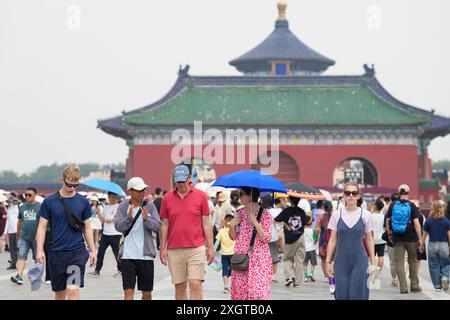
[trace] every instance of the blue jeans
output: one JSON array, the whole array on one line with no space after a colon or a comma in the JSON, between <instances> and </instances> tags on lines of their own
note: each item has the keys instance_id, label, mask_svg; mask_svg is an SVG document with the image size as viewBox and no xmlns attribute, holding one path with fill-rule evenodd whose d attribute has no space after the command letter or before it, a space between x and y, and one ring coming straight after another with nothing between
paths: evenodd
<instances>
[{"instance_id":1,"label":"blue jeans","mask_svg":"<svg viewBox=\"0 0 450 320\"><path fill-rule=\"evenodd\" d=\"M232 255L223 255L221 256L222 270L222 276L225 277L230 277L231 275L231 261Z\"/></svg>"},{"instance_id":2,"label":"blue jeans","mask_svg":"<svg viewBox=\"0 0 450 320\"><path fill-rule=\"evenodd\" d=\"M449 279L450 265L449 250L447 242L429 242L428 247L428 258L429 268L431 279L435 288L441 288L441 279Z\"/></svg>"},{"instance_id":3,"label":"blue jeans","mask_svg":"<svg viewBox=\"0 0 450 320\"><path fill-rule=\"evenodd\" d=\"M36 258L36 241L34 240L22 239L21 237L18 242L19 251L18 258L20 260L25 260L25 262L28 258L28 253L31 248L32 252L33 260L37 259Z\"/></svg>"}]
</instances>

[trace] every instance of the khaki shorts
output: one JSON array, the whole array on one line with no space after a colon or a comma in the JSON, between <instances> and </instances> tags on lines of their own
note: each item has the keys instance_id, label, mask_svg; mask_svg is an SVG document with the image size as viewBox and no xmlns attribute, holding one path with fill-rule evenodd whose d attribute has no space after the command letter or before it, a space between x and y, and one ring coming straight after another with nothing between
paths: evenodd
<instances>
[{"instance_id":1,"label":"khaki shorts","mask_svg":"<svg viewBox=\"0 0 450 320\"><path fill-rule=\"evenodd\" d=\"M184 248L168 249L168 265L172 280L172 284L177 284L185 282L189 280L199 280L204 281L205 277L206 253L206 249L204 245L200 247L192 248Z\"/></svg>"}]
</instances>

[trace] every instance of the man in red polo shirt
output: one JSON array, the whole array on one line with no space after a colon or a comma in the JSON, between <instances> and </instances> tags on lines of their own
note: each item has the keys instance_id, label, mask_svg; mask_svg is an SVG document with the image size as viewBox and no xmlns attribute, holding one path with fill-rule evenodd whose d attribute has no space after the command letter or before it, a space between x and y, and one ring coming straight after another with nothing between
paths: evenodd
<instances>
[{"instance_id":1,"label":"man in red polo shirt","mask_svg":"<svg viewBox=\"0 0 450 320\"><path fill-rule=\"evenodd\" d=\"M175 300L187 300L187 283L189 283L190 295L190 300L202 300L202 283L205 277L206 256L210 265L214 258L214 249L212 227L209 208L206 194L202 191L194 188L188 167L184 165L177 165L172 172L176 188L164 196L161 206L160 216L162 223L160 238L160 257L163 264L168 266L175 289Z\"/></svg>"}]
</instances>

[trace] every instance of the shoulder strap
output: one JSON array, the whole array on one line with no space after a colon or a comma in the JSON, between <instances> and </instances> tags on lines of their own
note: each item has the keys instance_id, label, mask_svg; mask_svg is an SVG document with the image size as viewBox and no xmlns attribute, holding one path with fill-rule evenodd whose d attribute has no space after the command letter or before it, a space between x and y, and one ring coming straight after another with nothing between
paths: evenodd
<instances>
[{"instance_id":1,"label":"shoulder strap","mask_svg":"<svg viewBox=\"0 0 450 320\"><path fill-rule=\"evenodd\" d=\"M123 233L125 239L127 236L131 231L138 219L141 213L142 210L141 207L135 216L129 229L127 230Z\"/></svg>"},{"instance_id":2,"label":"shoulder strap","mask_svg":"<svg viewBox=\"0 0 450 320\"><path fill-rule=\"evenodd\" d=\"M249 250L249 252L253 250L253 247L255 240L257 232L255 227L253 230L253 231L251 240ZM257 221L259 222L261 218L262 214L262 213L264 209L263 207L260 207L257 217Z\"/></svg>"},{"instance_id":3,"label":"shoulder strap","mask_svg":"<svg viewBox=\"0 0 450 320\"><path fill-rule=\"evenodd\" d=\"M59 191L56 194L59 200L60 200L64 207L64 211L68 217L68 218L70 222L70 216L73 215L74 215L67 206L62 196Z\"/></svg>"}]
</instances>

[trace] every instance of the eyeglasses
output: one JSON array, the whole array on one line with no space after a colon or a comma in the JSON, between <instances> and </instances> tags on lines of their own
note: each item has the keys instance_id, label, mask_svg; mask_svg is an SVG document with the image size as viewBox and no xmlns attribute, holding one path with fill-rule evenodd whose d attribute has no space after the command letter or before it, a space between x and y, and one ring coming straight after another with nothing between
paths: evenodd
<instances>
[{"instance_id":1,"label":"eyeglasses","mask_svg":"<svg viewBox=\"0 0 450 320\"><path fill-rule=\"evenodd\" d=\"M79 183L73 184L67 183L65 180L64 183L68 188L77 188L79 185Z\"/></svg>"},{"instance_id":2,"label":"eyeglasses","mask_svg":"<svg viewBox=\"0 0 450 320\"><path fill-rule=\"evenodd\" d=\"M33 195L34 194L25 193L24 196L27 197L32 197Z\"/></svg>"},{"instance_id":3,"label":"eyeglasses","mask_svg":"<svg viewBox=\"0 0 450 320\"><path fill-rule=\"evenodd\" d=\"M344 195L347 196L348 196L352 195L356 197L358 194L359 196L359 192L357 191L344 191Z\"/></svg>"}]
</instances>

